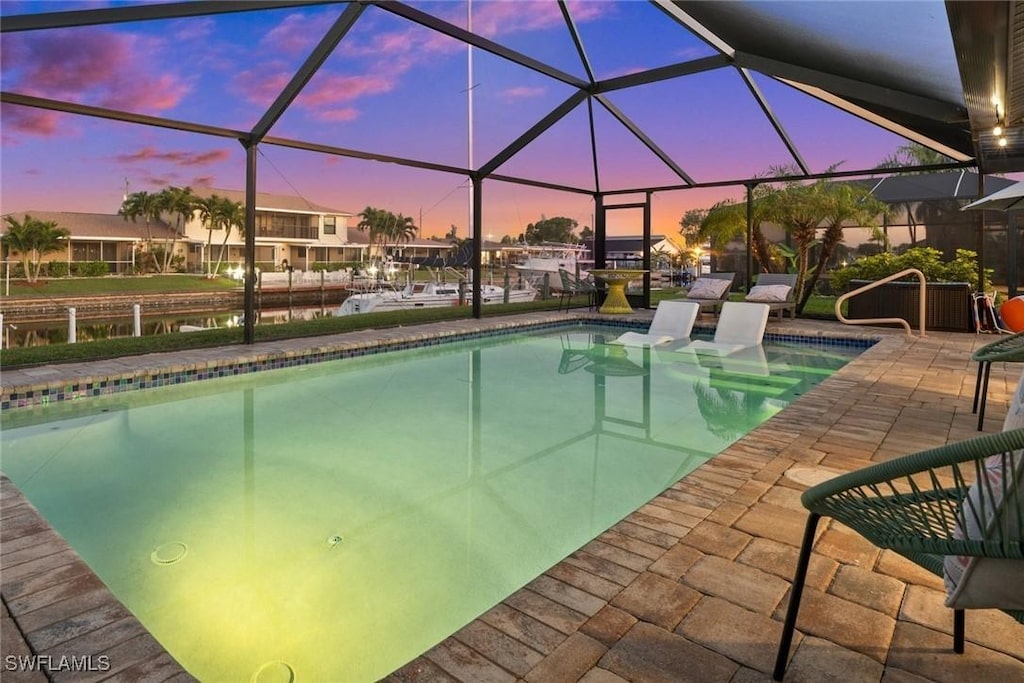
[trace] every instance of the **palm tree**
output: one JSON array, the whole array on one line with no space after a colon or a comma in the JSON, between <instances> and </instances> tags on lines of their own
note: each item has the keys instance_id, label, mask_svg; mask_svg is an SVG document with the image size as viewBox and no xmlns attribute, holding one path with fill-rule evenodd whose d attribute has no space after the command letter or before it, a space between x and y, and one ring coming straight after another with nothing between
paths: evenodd
<instances>
[{"instance_id":1,"label":"palm tree","mask_svg":"<svg viewBox=\"0 0 1024 683\"><path fill-rule=\"evenodd\" d=\"M131 220L134 224L140 216L145 219L146 237L146 253L152 261L153 269L159 271L162 265L157 261L152 249L153 243L151 227L151 221L159 219L161 213L159 195L141 191L128 194L125 198L118 212L126 221Z\"/></svg>"},{"instance_id":2,"label":"palm tree","mask_svg":"<svg viewBox=\"0 0 1024 683\"><path fill-rule=\"evenodd\" d=\"M198 199L196 205L201 222L205 225L208 231L207 256L207 277L213 277L219 270L227 241L230 235L231 229L237 227L241 230L244 223L244 206L240 203L215 194L206 198ZM225 230L225 235L218 257L216 269L212 264L212 234L214 230Z\"/></svg>"},{"instance_id":3,"label":"palm tree","mask_svg":"<svg viewBox=\"0 0 1024 683\"><path fill-rule=\"evenodd\" d=\"M766 216L773 222L781 226L791 237L796 247L796 282L794 288L797 302L803 300L811 248L816 241L818 225L825 219L826 213L823 190L821 181L809 184L801 183L797 181L788 181L783 184L782 189L768 196L765 201Z\"/></svg>"},{"instance_id":4,"label":"palm tree","mask_svg":"<svg viewBox=\"0 0 1024 683\"><path fill-rule=\"evenodd\" d=\"M714 248L720 248L729 241L744 238L747 224L747 202L736 202L732 200L724 200L713 205L701 222L696 234L699 241L709 240ZM769 219L767 212L769 206L767 200L777 191L768 183L758 185L753 189L752 226L752 249L762 271L767 272L776 272L778 268L772 255L772 250L760 226Z\"/></svg>"},{"instance_id":5,"label":"palm tree","mask_svg":"<svg viewBox=\"0 0 1024 683\"><path fill-rule=\"evenodd\" d=\"M390 216L391 221L387 233L389 238L396 245L404 244L416 237L418 230L413 218L400 214Z\"/></svg>"},{"instance_id":6,"label":"palm tree","mask_svg":"<svg viewBox=\"0 0 1024 683\"><path fill-rule=\"evenodd\" d=\"M367 206L359 215L361 220L357 226L359 230L368 232L370 243L378 247L378 252L382 258L386 255L388 244L402 244L415 237L417 233L417 228L412 218L398 214L394 214L386 210Z\"/></svg>"},{"instance_id":7,"label":"palm tree","mask_svg":"<svg viewBox=\"0 0 1024 683\"><path fill-rule=\"evenodd\" d=\"M953 161L950 157L918 143L911 142L897 148L893 154L884 158L876 167L880 169L898 168L946 163ZM907 223L911 246L915 246L917 242L917 229L920 223L911 202L900 202L906 213ZM926 173L926 171L910 171L907 175ZM927 220L922 222L927 225ZM954 210L960 208L956 206Z\"/></svg>"},{"instance_id":8,"label":"palm tree","mask_svg":"<svg viewBox=\"0 0 1024 683\"><path fill-rule=\"evenodd\" d=\"M953 161L950 157L918 143L911 142L897 148L896 152L882 160L875 168L900 168L904 167L941 164ZM921 173L921 171L914 171L911 173Z\"/></svg>"},{"instance_id":9,"label":"palm tree","mask_svg":"<svg viewBox=\"0 0 1024 683\"><path fill-rule=\"evenodd\" d=\"M41 260L43 255L60 250L62 246L61 241L70 235L68 230L58 227L56 222L34 219L27 213L21 222L12 216L4 217L8 227L2 238L8 250L17 253L21 260L27 282L34 283L38 278L41 267Z\"/></svg>"},{"instance_id":10,"label":"palm tree","mask_svg":"<svg viewBox=\"0 0 1024 683\"><path fill-rule=\"evenodd\" d=\"M212 266L212 235L213 231L222 229L222 223L221 208L222 198L215 194L209 197L197 199L196 205L201 223L208 229L208 238L206 254L207 277L213 277Z\"/></svg>"},{"instance_id":11,"label":"palm tree","mask_svg":"<svg viewBox=\"0 0 1024 683\"><path fill-rule=\"evenodd\" d=\"M843 240L843 228L845 223L851 223L858 226L869 226L873 224L877 216L889 212L888 205L874 197L868 188L853 184L824 181L820 185L825 216L826 228L822 238L817 263L808 280L808 284L797 302L797 314L801 314L815 287L837 247Z\"/></svg>"},{"instance_id":12,"label":"palm tree","mask_svg":"<svg viewBox=\"0 0 1024 683\"><path fill-rule=\"evenodd\" d=\"M358 214L361 219L357 225L357 229L368 233L369 241L371 245L376 245L380 243L382 239L382 234L387 225L385 211L368 205L363 211Z\"/></svg>"},{"instance_id":13,"label":"palm tree","mask_svg":"<svg viewBox=\"0 0 1024 683\"><path fill-rule=\"evenodd\" d=\"M243 203L232 201L225 198L220 207L220 211L222 220L221 224L225 232L224 240L220 246L216 267L213 272L216 274L220 272L220 268L225 254L227 242L233 228L244 238L245 232L245 208Z\"/></svg>"},{"instance_id":14,"label":"palm tree","mask_svg":"<svg viewBox=\"0 0 1024 683\"><path fill-rule=\"evenodd\" d=\"M158 203L162 214L166 213L174 217L174 230L170 238L164 241L163 265L162 272L168 272L171 265L178 236L182 234L184 224L191 219L197 207L198 199L189 186L182 188L170 186L158 194Z\"/></svg>"}]
</instances>

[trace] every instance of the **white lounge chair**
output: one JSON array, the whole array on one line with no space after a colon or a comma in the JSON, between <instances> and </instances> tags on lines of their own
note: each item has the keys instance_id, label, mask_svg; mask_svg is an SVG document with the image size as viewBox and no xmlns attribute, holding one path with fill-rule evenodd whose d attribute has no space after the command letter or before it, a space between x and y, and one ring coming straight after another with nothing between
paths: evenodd
<instances>
[{"instance_id":1,"label":"white lounge chair","mask_svg":"<svg viewBox=\"0 0 1024 683\"><path fill-rule=\"evenodd\" d=\"M771 312L778 311L780 320L782 321L785 311L790 311L791 318L795 319L797 306L795 288L797 274L783 274L763 273L758 276L756 284L745 297L745 301L757 303L765 303L769 305Z\"/></svg>"},{"instance_id":2,"label":"white lounge chair","mask_svg":"<svg viewBox=\"0 0 1024 683\"><path fill-rule=\"evenodd\" d=\"M728 300L731 288L736 276L736 272L703 273L691 286L684 301L697 302L702 310L708 310L714 314L720 311L722 304Z\"/></svg>"},{"instance_id":3,"label":"white lounge chair","mask_svg":"<svg viewBox=\"0 0 1024 683\"><path fill-rule=\"evenodd\" d=\"M675 341L688 339L700 310L700 306L697 302L675 301L663 301L659 304L647 333L627 332L609 343L630 346L655 346Z\"/></svg>"},{"instance_id":4,"label":"white lounge chair","mask_svg":"<svg viewBox=\"0 0 1024 683\"><path fill-rule=\"evenodd\" d=\"M724 302L718 321L713 341L696 340L680 350L701 353L727 355L743 349L761 344L770 310L768 304L741 302Z\"/></svg>"}]
</instances>

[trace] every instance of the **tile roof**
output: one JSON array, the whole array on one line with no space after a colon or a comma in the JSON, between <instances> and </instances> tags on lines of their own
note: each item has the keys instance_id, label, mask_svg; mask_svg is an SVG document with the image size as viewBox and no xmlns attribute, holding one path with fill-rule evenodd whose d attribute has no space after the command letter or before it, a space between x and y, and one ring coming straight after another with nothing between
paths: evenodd
<instances>
[{"instance_id":1,"label":"tile roof","mask_svg":"<svg viewBox=\"0 0 1024 683\"><path fill-rule=\"evenodd\" d=\"M26 215L38 220L56 223L58 227L68 230L75 239L103 239L122 240L145 239L147 235L146 223L143 219L133 222L115 214L107 214L68 212L40 211L31 210L24 212L9 214L20 222L24 220ZM164 221L157 220L150 223L149 232L155 240L173 239L175 233L172 227ZM0 232L6 231L6 222L0 228Z\"/></svg>"},{"instance_id":2,"label":"tile roof","mask_svg":"<svg viewBox=\"0 0 1024 683\"><path fill-rule=\"evenodd\" d=\"M300 196L258 192L256 192L256 205L257 209L320 213L352 217L356 214L323 206L312 202ZM193 188L193 193L199 197L206 198L216 195L238 202L245 203L245 191L225 189L199 187L201 188Z\"/></svg>"}]
</instances>

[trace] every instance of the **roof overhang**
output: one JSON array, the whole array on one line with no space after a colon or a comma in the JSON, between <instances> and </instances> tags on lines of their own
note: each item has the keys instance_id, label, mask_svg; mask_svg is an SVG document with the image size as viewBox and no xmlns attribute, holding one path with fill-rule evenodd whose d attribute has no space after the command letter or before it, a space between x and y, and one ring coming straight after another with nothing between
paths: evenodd
<instances>
[{"instance_id":1,"label":"roof overhang","mask_svg":"<svg viewBox=\"0 0 1024 683\"><path fill-rule=\"evenodd\" d=\"M671 8L663 8L674 16L680 13L688 26L714 47L727 46L737 67L753 69L861 118L960 161L974 159L975 151L970 120L956 79L943 79L932 73L922 74L912 65L898 63L892 54L873 52L866 47L852 59L848 46L830 43L828 36L810 32L798 22L759 12L760 8L755 2L705 2L697 0L672 0ZM878 31L896 32L910 30L906 26L877 26ZM852 13L868 11L849 2ZM958 54L961 50L954 34L953 42ZM955 1L952 5L975 5ZM663 7L668 0L657 0Z\"/></svg>"},{"instance_id":2,"label":"roof overhang","mask_svg":"<svg viewBox=\"0 0 1024 683\"><path fill-rule=\"evenodd\" d=\"M982 173L1003 173L1024 170L1024 4L1016 0L961 2L947 0L946 6L963 88L964 97L969 117L975 156ZM998 123L1003 129L1001 136L994 133ZM1005 145L1000 145L1000 138L1005 139Z\"/></svg>"}]
</instances>

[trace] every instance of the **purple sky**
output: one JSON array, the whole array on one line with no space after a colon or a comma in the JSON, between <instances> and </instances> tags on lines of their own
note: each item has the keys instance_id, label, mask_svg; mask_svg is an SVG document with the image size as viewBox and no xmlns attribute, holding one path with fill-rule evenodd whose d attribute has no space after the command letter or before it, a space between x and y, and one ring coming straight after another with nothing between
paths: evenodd
<instances>
[{"instance_id":1,"label":"purple sky","mask_svg":"<svg viewBox=\"0 0 1024 683\"><path fill-rule=\"evenodd\" d=\"M1 45L3 90L242 130L252 128L342 9L341 5L48 31L6 33ZM371 6L273 129L270 135L460 166L468 164L467 50L460 43ZM0 211L53 210L116 213L125 189L157 191L171 184L244 189L244 155L239 143L224 139L3 105ZM638 125L694 179L701 182L746 177L792 161L735 70L728 68L609 94L609 99ZM262 145L258 171L259 190L302 195L312 202L355 213L370 205L412 216L426 235L444 234L454 223L466 237L470 198L465 177ZM715 52L648 2L589 1L568 3L598 80L710 55ZM479 167L569 96L573 88L476 49L473 54L473 164ZM814 172L840 162L843 169L871 168L907 141L758 74L754 78ZM491 39L581 78L586 77L556 3L547 0L473 1L473 29ZM591 188L594 181L585 103L498 169L498 173ZM487 180L484 185L484 236L517 235L542 216L569 216L583 225L592 225L593 198ZM595 101L595 124L603 190L682 183L677 176ZM682 212L743 194L741 188L658 193L654 198L654 233L676 231ZM111 2L5 2L4 14L111 6ZM459 26L467 25L466 2L410 2ZM616 212L609 217L610 234L639 234L639 212ZM918 7L934 5L945 19L941 2L921 2Z\"/></svg>"}]
</instances>

